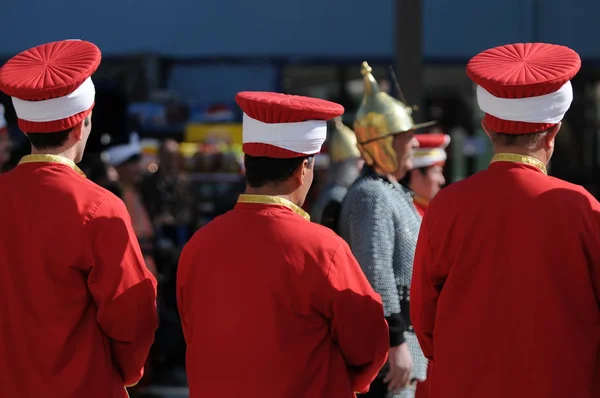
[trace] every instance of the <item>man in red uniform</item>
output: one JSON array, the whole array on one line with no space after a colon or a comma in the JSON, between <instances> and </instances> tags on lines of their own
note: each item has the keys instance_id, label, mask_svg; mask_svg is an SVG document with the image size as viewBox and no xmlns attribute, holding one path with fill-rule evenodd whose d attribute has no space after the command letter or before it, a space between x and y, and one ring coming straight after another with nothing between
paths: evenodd
<instances>
[{"instance_id":1,"label":"man in red uniform","mask_svg":"<svg viewBox=\"0 0 600 398\"><path fill-rule=\"evenodd\" d=\"M521 398L596 398L600 396L600 204L583 188L549 176L546 171L563 118L572 101L573 93L570 81L580 69L580 57L572 50L564 46L536 43L508 45L487 50L474 57L467 66L467 74L476 83L479 107L486 113L481 124L493 142L495 154L488 169L443 189L432 201L424 217L416 251L411 300L414 326L425 355L432 360L431 396L454 398Z\"/></svg>"},{"instance_id":2,"label":"man in red uniform","mask_svg":"<svg viewBox=\"0 0 600 398\"><path fill-rule=\"evenodd\" d=\"M342 114L343 106L334 103L311 98L274 93L242 92L235 97L243 112L243 148L245 155L247 189L233 210L216 219L198 231L184 248L180 260L177 279L178 304L187 346L187 368L191 398L267 397L272 398L310 397L345 398L354 397L356 392L365 392L386 360L389 343L388 330L380 297L373 291L346 243L330 229L309 221L309 216L301 208L313 179L314 155L319 152L326 135L326 121Z\"/></svg>"},{"instance_id":3,"label":"man in red uniform","mask_svg":"<svg viewBox=\"0 0 600 398\"><path fill-rule=\"evenodd\" d=\"M12 97L20 128L31 141L32 154L24 157L15 169L0 176L0 393L0 397L99 398L122 398L127 395L125 387L137 383L143 375L143 367L157 327L156 304L156 281L146 268L124 204L112 194L87 179L75 164L81 160L90 131L95 92L91 76L100 63L101 51L90 42L70 40L45 44L26 51L9 60L0 70L0 90Z\"/></svg>"},{"instance_id":4,"label":"man in red uniform","mask_svg":"<svg viewBox=\"0 0 600 398\"><path fill-rule=\"evenodd\" d=\"M414 192L413 201L416 208L420 215L423 216L431 200L440 190L446 182L443 173L443 169L447 156L445 149L450 142L450 136L445 134L417 134L415 137L419 143L419 147L414 149L413 164L413 169L408 173L407 180L407 184L410 190Z\"/></svg>"}]
</instances>

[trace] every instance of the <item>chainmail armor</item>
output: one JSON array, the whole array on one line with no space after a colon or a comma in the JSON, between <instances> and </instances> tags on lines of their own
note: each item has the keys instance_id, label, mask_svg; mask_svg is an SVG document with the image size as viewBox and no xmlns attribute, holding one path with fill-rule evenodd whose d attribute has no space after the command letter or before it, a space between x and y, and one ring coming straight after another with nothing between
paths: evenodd
<instances>
[{"instance_id":1,"label":"chainmail armor","mask_svg":"<svg viewBox=\"0 0 600 398\"><path fill-rule=\"evenodd\" d=\"M347 241L364 272L374 289L382 298L385 316L401 313L400 303L402 290L410 288L415 250L421 219L412 202L412 193L399 184L390 182L367 167L362 176L349 190L342 205L339 228L341 236ZM404 335L413 360L413 376L420 380L426 380L427 361L422 352L415 335L410 329ZM410 398L414 396L414 388L406 388L397 393L389 393L387 398ZM378 377L383 377L387 372L387 363L381 371Z\"/></svg>"}]
</instances>

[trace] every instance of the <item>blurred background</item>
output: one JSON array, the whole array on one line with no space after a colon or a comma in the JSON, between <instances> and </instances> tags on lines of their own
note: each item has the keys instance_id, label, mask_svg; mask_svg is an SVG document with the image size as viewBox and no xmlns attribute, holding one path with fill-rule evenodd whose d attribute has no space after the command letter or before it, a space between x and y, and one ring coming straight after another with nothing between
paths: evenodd
<instances>
[{"instance_id":1,"label":"blurred background","mask_svg":"<svg viewBox=\"0 0 600 398\"><path fill-rule=\"evenodd\" d=\"M161 323L143 381L130 392L132 396L187 397L184 367L184 346L175 304L175 275L179 250L195 230L231 208L244 187L241 145L241 112L233 100L236 92L246 90L274 91L317 97L341 103L347 109L342 121L350 127L362 96L361 61L368 61L382 88L395 96L399 95L389 69L393 67L405 99L419 108L415 121L439 120L436 130L452 135L445 175L449 184L487 167L492 149L479 124L481 116L475 100L475 87L463 71L469 58L487 48L508 43L541 41L570 46L580 54L584 65L574 81L575 100L562 127L550 169L552 175L582 185L597 196L600 173L600 47L597 42L600 2L593 0L484 0L305 0L301 2L274 0L164 0L83 2L72 0L4 0L1 13L3 31L0 43L0 64L22 50L42 43L71 38L93 41L103 52L103 62L94 77L97 92L92 134L82 166L88 177L130 201L127 208L141 210L133 222L151 226L138 228L148 263L160 280L159 308ZM0 103L4 104L8 135L0 135L0 166L8 171L30 150L27 140L19 130L10 99L0 94ZM115 164L105 152L118 145L128 145L130 156L125 163ZM307 203L309 209L327 173L327 162L318 162L320 170Z\"/></svg>"}]
</instances>

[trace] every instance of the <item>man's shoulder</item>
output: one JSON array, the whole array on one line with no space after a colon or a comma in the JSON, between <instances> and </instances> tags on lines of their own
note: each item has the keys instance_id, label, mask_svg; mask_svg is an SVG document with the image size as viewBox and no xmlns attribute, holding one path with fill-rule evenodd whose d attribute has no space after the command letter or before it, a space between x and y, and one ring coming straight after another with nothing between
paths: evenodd
<instances>
[{"instance_id":1,"label":"man's shoulder","mask_svg":"<svg viewBox=\"0 0 600 398\"><path fill-rule=\"evenodd\" d=\"M81 203L81 208L84 210L85 222L88 222L94 219L106 216L114 217L115 216L119 216L128 217L129 213L125 204L121 198L110 191L96 184L91 181L81 184L81 189L74 195L78 196Z\"/></svg>"},{"instance_id":2,"label":"man's shoulder","mask_svg":"<svg viewBox=\"0 0 600 398\"><path fill-rule=\"evenodd\" d=\"M116 200L120 202L120 198L108 189L101 186L87 178L75 178L70 181L69 187L74 196L80 197L84 200L94 202L103 201L110 199L111 202Z\"/></svg>"},{"instance_id":3,"label":"man's shoulder","mask_svg":"<svg viewBox=\"0 0 600 398\"><path fill-rule=\"evenodd\" d=\"M344 199L343 206L346 207L353 207L361 203L368 206L369 203L387 201L386 191L392 188L391 184L380 178L375 178L370 176L366 176L358 179L348 190Z\"/></svg>"},{"instance_id":4,"label":"man's shoulder","mask_svg":"<svg viewBox=\"0 0 600 398\"><path fill-rule=\"evenodd\" d=\"M478 189L484 181L488 181L490 179L490 175L488 170L481 170L465 178L455 182L443 188L439 193L445 192L446 195L450 194L453 195L459 194L466 190Z\"/></svg>"},{"instance_id":5,"label":"man's shoulder","mask_svg":"<svg viewBox=\"0 0 600 398\"><path fill-rule=\"evenodd\" d=\"M330 260L337 254L343 252L345 247L349 252L350 250L346 242L339 235L329 228L313 222L303 221L294 225L293 229L289 228L289 235L285 236L283 240L286 249L292 253L296 253L308 259L309 258L320 267L324 267L328 265Z\"/></svg>"},{"instance_id":6,"label":"man's shoulder","mask_svg":"<svg viewBox=\"0 0 600 398\"><path fill-rule=\"evenodd\" d=\"M298 242L300 247L304 247L308 246L315 247L327 247L336 246L344 240L329 228L317 223L297 217L280 219L281 225L278 229L278 233L286 242Z\"/></svg>"},{"instance_id":7,"label":"man's shoulder","mask_svg":"<svg viewBox=\"0 0 600 398\"><path fill-rule=\"evenodd\" d=\"M600 205L595 197L587 190L582 186L551 176L545 176L547 186L544 193L539 198L547 202L554 202L567 210L569 207L573 210L573 206L566 205L566 203L577 205L587 206L596 211L600 210Z\"/></svg>"},{"instance_id":8,"label":"man's shoulder","mask_svg":"<svg viewBox=\"0 0 600 398\"><path fill-rule=\"evenodd\" d=\"M44 197L36 198L45 203L55 201L64 202L68 199L69 203L73 203L72 211L82 213L89 218L100 205L104 205L104 207L122 204L122 200L106 189L100 186L88 179L75 174L70 174L64 173L59 176L48 180L48 182L42 185L43 180L27 180L27 174L24 175L20 169L16 168L8 172L0 175L0 191L10 189L17 184L22 188L23 195L33 192L39 192L42 188L45 193Z\"/></svg>"},{"instance_id":9,"label":"man's shoulder","mask_svg":"<svg viewBox=\"0 0 600 398\"><path fill-rule=\"evenodd\" d=\"M215 243L222 241L226 237L230 235L244 226L231 217L232 215L232 210L216 217L196 230L183 247L181 254L181 258L186 258L191 255L195 255L200 252L206 253L211 251L217 249Z\"/></svg>"},{"instance_id":10,"label":"man's shoulder","mask_svg":"<svg viewBox=\"0 0 600 398\"><path fill-rule=\"evenodd\" d=\"M226 233L233 228L239 229L244 227L240 223L233 210L230 210L218 216L217 216L205 224L200 227L194 234L192 238L200 239L215 238L221 233Z\"/></svg>"},{"instance_id":11,"label":"man's shoulder","mask_svg":"<svg viewBox=\"0 0 600 398\"><path fill-rule=\"evenodd\" d=\"M591 195L583 186L552 176L543 176L543 179L550 189L564 189L569 191L578 192L585 195Z\"/></svg>"},{"instance_id":12,"label":"man's shoulder","mask_svg":"<svg viewBox=\"0 0 600 398\"><path fill-rule=\"evenodd\" d=\"M332 230L319 224L303 219L302 218L279 218L277 221L277 232L272 235L272 245L285 245L287 250L312 251L329 252L333 253L341 244L345 244L344 240ZM214 242L222 240L224 236L229 236L236 231L246 227L242 224L236 212L232 210L222 215L217 217L196 231L192 237L186 245L186 251L193 252L214 247Z\"/></svg>"},{"instance_id":13,"label":"man's shoulder","mask_svg":"<svg viewBox=\"0 0 600 398\"><path fill-rule=\"evenodd\" d=\"M312 222L307 222L302 224L298 231L301 235L306 236L308 242L310 242L317 245L322 244L332 245L331 244L337 245L344 241L339 235L329 228L319 224Z\"/></svg>"},{"instance_id":14,"label":"man's shoulder","mask_svg":"<svg viewBox=\"0 0 600 398\"><path fill-rule=\"evenodd\" d=\"M451 208L472 206L473 200L476 200L493 188L494 182L489 173L485 170L459 181L451 184L441 190L432 200L428 208L427 213L434 212L439 208L443 208L445 211ZM541 174L537 174L528 182L536 187L537 195L540 204L553 204L560 205L565 203L565 201L578 201L582 204L588 204L596 209L600 206L594 196L583 187L555 177Z\"/></svg>"},{"instance_id":15,"label":"man's shoulder","mask_svg":"<svg viewBox=\"0 0 600 398\"><path fill-rule=\"evenodd\" d=\"M358 192L367 190L376 190L385 189L391 187L391 184L380 177L371 175L361 177L354 182L348 190L350 192Z\"/></svg>"},{"instance_id":16,"label":"man's shoulder","mask_svg":"<svg viewBox=\"0 0 600 398\"><path fill-rule=\"evenodd\" d=\"M486 195L486 189L490 187L488 185L487 171L483 170L459 181L454 182L446 186L437 193L430 202L424 215L429 214L431 219L431 214L436 214L439 216L438 212L446 214L453 211L460 211L471 208L474 200L480 200L480 195Z\"/></svg>"},{"instance_id":17,"label":"man's shoulder","mask_svg":"<svg viewBox=\"0 0 600 398\"><path fill-rule=\"evenodd\" d=\"M76 193L80 192L81 194L86 195L93 197L110 198L111 200L120 199L120 198L107 188L103 187L92 181L86 178L81 178L77 185Z\"/></svg>"}]
</instances>

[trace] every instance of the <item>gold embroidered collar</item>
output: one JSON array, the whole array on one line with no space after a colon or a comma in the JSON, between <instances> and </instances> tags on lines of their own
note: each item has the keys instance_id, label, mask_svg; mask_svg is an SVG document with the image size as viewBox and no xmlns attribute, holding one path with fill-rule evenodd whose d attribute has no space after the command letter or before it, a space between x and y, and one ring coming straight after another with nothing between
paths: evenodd
<instances>
[{"instance_id":1,"label":"gold embroidered collar","mask_svg":"<svg viewBox=\"0 0 600 398\"><path fill-rule=\"evenodd\" d=\"M310 222L310 216L305 211L295 204L288 200L277 196L263 195L259 195L241 194L238 199L238 203L264 204L279 205L284 206L290 209Z\"/></svg>"},{"instance_id":2,"label":"gold embroidered collar","mask_svg":"<svg viewBox=\"0 0 600 398\"><path fill-rule=\"evenodd\" d=\"M499 153L494 155L490 163L498 162L499 161L512 162L525 164L533 166L540 170L543 173L547 175L547 171L546 167L543 162L537 159L527 155L508 153Z\"/></svg>"},{"instance_id":3,"label":"gold embroidered collar","mask_svg":"<svg viewBox=\"0 0 600 398\"><path fill-rule=\"evenodd\" d=\"M19 164L32 163L58 163L66 165L70 167L83 177L86 177L85 173L71 160L61 156L48 154L34 154L30 155L26 155L20 160Z\"/></svg>"}]
</instances>

